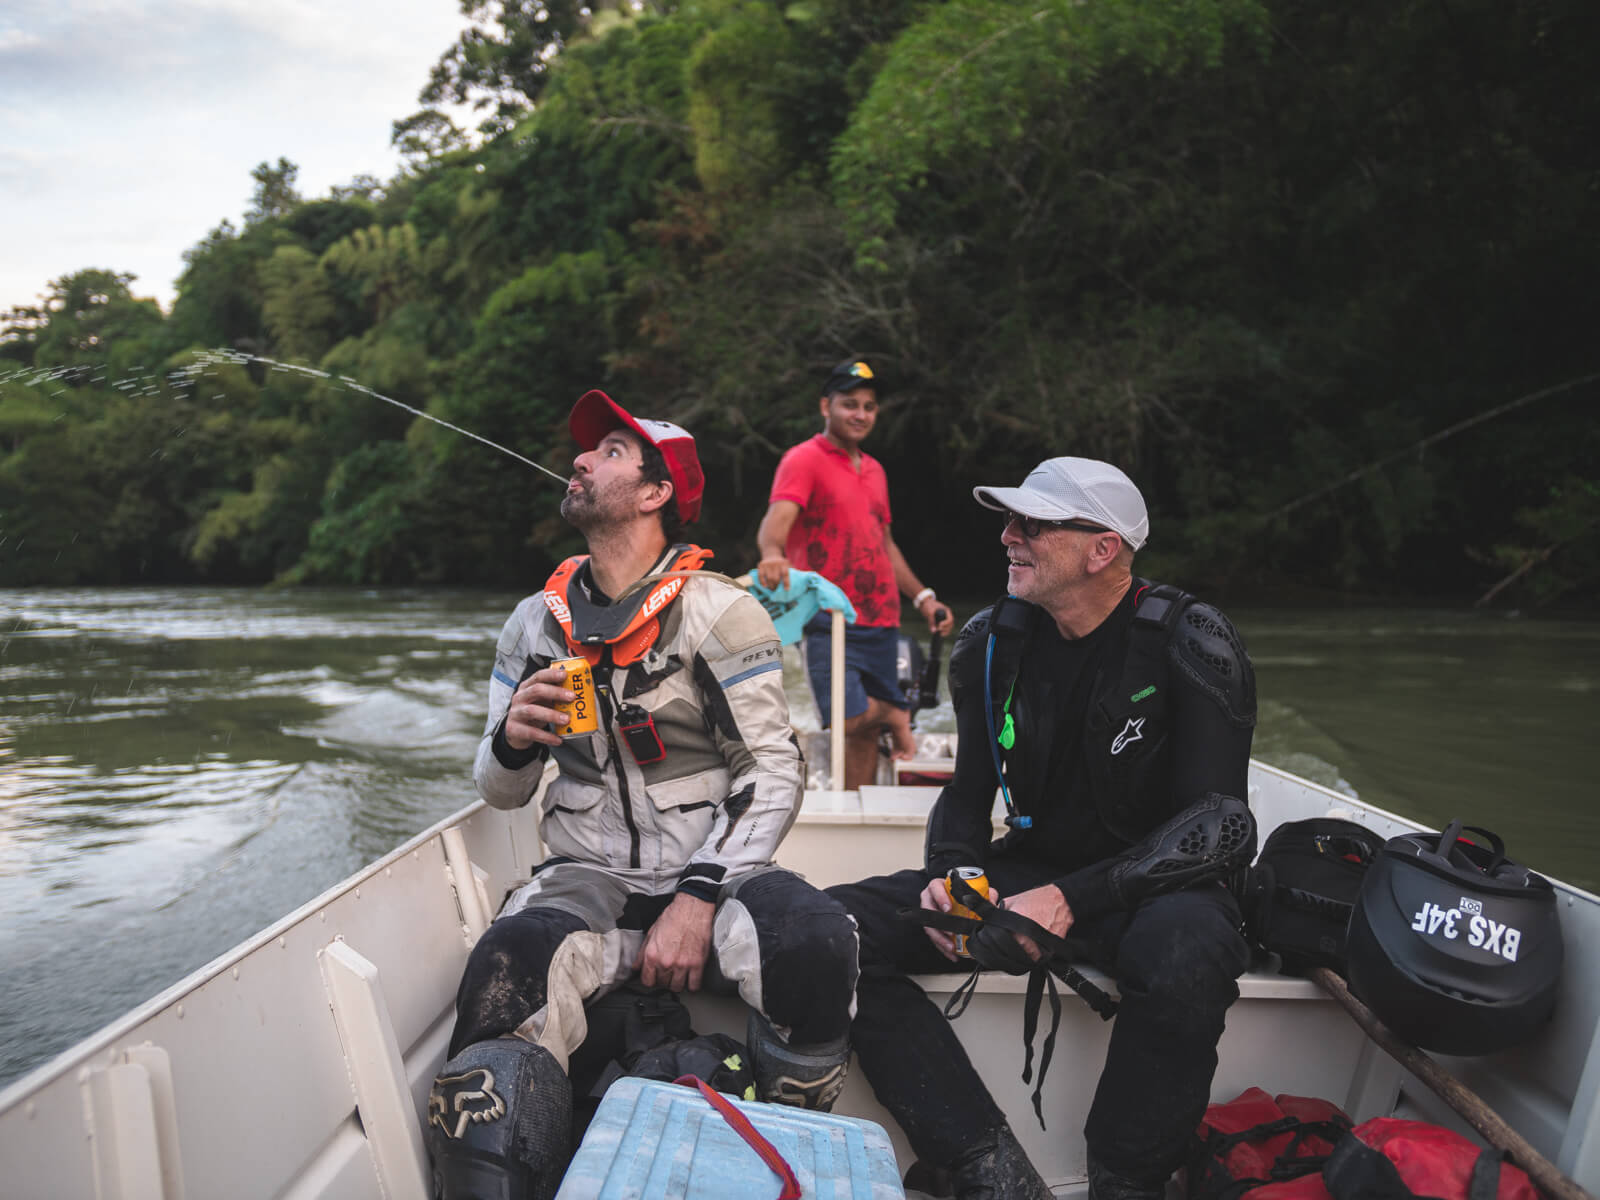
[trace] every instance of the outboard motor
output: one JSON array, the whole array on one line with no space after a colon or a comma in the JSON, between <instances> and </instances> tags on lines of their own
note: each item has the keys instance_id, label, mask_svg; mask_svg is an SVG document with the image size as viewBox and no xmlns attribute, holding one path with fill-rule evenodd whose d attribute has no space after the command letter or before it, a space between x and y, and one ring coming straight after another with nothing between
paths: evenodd
<instances>
[{"instance_id":1,"label":"outboard motor","mask_svg":"<svg viewBox=\"0 0 1600 1200\"><path fill-rule=\"evenodd\" d=\"M1459 819L1440 833L1414 833L1389 839L1364 877L1348 929L1348 978L1352 992L1396 1033L1424 1049L1455 1055L1481 1055L1505 1049L1531 1037L1553 1011L1564 955L1554 890L1548 880L1505 857L1503 840L1484 828L1464 827L1488 844L1465 840Z\"/></svg>"},{"instance_id":2,"label":"outboard motor","mask_svg":"<svg viewBox=\"0 0 1600 1200\"><path fill-rule=\"evenodd\" d=\"M920 645L913 637L902 630L898 635L896 665L898 683L908 702L908 707L913 723L918 710L936 707L938 703L938 690L941 668L943 635L936 633L931 634L929 653L925 655Z\"/></svg>"},{"instance_id":3,"label":"outboard motor","mask_svg":"<svg viewBox=\"0 0 1600 1200\"><path fill-rule=\"evenodd\" d=\"M896 663L897 681L908 702L908 706L913 715L921 707L926 707L921 702L920 685L926 659L920 645L911 635L902 630L898 634L896 650Z\"/></svg>"}]
</instances>

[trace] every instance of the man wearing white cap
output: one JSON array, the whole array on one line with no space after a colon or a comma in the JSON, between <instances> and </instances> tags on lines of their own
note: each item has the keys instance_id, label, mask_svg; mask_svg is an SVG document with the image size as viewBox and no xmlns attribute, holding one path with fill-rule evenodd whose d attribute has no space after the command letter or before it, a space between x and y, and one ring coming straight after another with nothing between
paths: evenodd
<instances>
[{"instance_id":1,"label":"man wearing white cap","mask_svg":"<svg viewBox=\"0 0 1600 1200\"><path fill-rule=\"evenodd\" d=\"M830 889L859 922L862 964L851 1040L872 1086L926 1164L949 1171L955 1194L965 1200L1041 1200L1050 1195L964 1053L948 1022L908 974L993 967L1019 974L1050 970L1072 984L1070 960L1090 961L1114 975L1121 996L1104 1068L1085 1128L1090 1200L1153 1200L1161 1196L1207 1103L1224 1017L1249 958L1237 902L1221 881L1254 855L1254 824L1244 800L1255 707L1254 675L1238 634L1221 612L1179 590L1135 577L1131 565L1150 528L1141 492L1119 468L1096 460L1062 457L1043 461L1019 487L976 487L977 502L1002 514L1008 597L974 616L960 636L949 667L959 735L954 776L929 814L924 867ZM978 900L984 923L964 926L953 916L945 878L957 868L981 868L1004 910ZM991 846L991 811L997 789L1006 801L1008 832ZM969 958L959 957L951 934L965 928ZM921 906L921 925L898 914ZM1087 986L1090 1003L1108 999Z\"/></svg>"}]
</instances>

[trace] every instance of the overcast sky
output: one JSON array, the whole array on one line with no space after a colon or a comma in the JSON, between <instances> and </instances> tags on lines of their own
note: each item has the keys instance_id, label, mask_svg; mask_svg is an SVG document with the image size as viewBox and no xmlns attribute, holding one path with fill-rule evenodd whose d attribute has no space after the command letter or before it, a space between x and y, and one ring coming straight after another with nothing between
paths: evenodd
<instances>
[{"instance_id":1,"label":"overcast sky","mask_svg":"<svg viewBox=\"0 0 1600 1200\"><path fill-rule=\"evenodd\" d=\"M413 113L430 68L466 25L457 0L0 0L0 310L36 302L52 280L84 268L102 268L134 273L133 294L154 297L169 309L183 254L227 217L239 226L255 185L249 173L259 163L286 157L300 167L296 188L309 199L365 173L387 181L401 164L389 147L390 123Z\"/></svg>"}]
</instances>

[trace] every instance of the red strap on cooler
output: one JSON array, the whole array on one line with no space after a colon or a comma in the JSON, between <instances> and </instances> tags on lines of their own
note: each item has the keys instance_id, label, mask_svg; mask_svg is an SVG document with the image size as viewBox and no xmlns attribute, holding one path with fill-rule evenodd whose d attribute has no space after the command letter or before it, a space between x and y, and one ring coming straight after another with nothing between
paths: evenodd
<instances>
[{"instance_id":1,"label":"red strap on cooler","mask_svg":"<svg viewBox=\"0 0 1600 1200\"><path fill-rule=\"evenodd\" d=\"M777 1150L732 1103L701 1079L692 1075L683 1075L674 1080L675 1084L697 1087L706 1100L717 1110L740 1137L753 1148L765 1163L782 1180L783 1188L777 1200L802 1200L802 1191L794 1171Z\"/></svg>"}]
</instances>

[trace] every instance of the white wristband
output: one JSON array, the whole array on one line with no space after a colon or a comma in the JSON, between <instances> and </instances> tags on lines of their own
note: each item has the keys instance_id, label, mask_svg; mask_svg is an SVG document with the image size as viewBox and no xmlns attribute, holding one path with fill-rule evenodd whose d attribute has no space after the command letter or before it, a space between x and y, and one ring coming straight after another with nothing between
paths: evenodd
<instances>
[{"instance_id":1,"label":"white wristband","mask_svg":"<svg viewBox=\"0 0 1600 1200\"><path fill-rule=\"evenodd\" d=\"M931 598L935 598L935 591L930 587L925 587L913 597L912 602L914 608L920 608L923 601Z\"/></svg>"}]
</instances>

